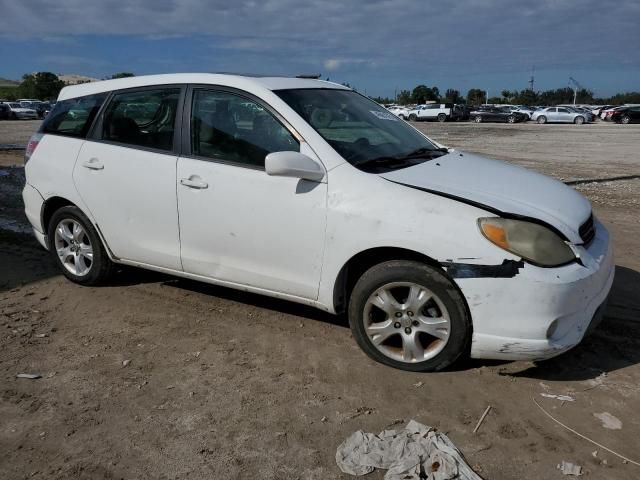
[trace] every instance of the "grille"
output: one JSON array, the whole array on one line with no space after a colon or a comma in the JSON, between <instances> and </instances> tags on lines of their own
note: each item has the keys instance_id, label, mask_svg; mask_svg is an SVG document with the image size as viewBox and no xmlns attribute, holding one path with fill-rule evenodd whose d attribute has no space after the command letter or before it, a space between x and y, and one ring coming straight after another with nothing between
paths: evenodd
<instances>
[{"instance_id":1,"label":"grille","mask_svg":"<svg viewBox=\"0 0 640 480\"><path fill-rule=\"evenodd\" d=\"M593 240L595 236L595 228L594 221L592 213L587 220L580 226L579 230L579 234L585 246L588 246Z\"/></svg>"}]
</instances>

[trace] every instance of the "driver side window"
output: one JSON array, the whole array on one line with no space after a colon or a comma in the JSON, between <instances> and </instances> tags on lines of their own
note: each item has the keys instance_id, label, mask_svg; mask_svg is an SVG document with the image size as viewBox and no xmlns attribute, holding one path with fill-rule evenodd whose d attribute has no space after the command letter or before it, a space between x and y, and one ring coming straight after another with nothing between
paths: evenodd
<instances>
[{"instance_id":1,"label":"driver side window","mask_svg":"<svg viewBox=\"0 0 640 480\"><path fill-rule=\"evenodd\" d=\"M191 109L191 153L196 156L212 158L254 167L264 167L265 155L279 151L299 151L300 146L297 140L269 111L259 104L244 97L224 91L194 90Z\"/></svg>"}]
</instances>

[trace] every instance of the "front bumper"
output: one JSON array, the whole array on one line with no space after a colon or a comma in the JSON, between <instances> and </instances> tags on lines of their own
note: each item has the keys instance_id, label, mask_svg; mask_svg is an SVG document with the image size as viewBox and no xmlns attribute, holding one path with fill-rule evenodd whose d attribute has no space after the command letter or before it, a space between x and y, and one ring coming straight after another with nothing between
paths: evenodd
<instances>
[{"instance_id":1,"label":"front bumper","mask_svg":"<svg viewBox=\"0 0 640 480\"><path fill-rule=\"evenodd\" d=\"M577 247L582 265L576 262L556 268L541 268L526 263L513 278L472 278L456 279L468 302L474 329L471 350L472 358L516 360L538 360L550 358L565 352L580 343L592 324L596 324L603 311L614 277L615 264L607 230L601 223L596 220L596 235L589 248Z\"/></svg>"}]
</instances>

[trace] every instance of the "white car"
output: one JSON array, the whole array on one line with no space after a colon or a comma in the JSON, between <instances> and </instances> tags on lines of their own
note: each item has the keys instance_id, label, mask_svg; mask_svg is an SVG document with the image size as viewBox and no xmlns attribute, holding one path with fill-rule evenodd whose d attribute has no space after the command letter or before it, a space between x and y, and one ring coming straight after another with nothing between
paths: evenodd
<instances>
[{"instance_id":1,"label":"white car","mask_svg":"<svg viewBox=\"0 0 640 480\"><path fill-rule=\"evenodd\" d=\"M401 106L392 106L387 109L389 111L400 118L406 121L409 117L409 108Z\"/></svg>"},{"instance_id":2,"label":"white car","mask_svg":"<svg viewBox=\"0 0 640 480\"><path fill-rule=\"evenodd\" d=\"M580 125L590 121L591 119L589 114L577 111L567 107L549 107L537 110L531 115L531 120L540 124L549 123L572 123Z\"/></svg>"},{"instance_id":3,"label":"white car","mask_svg":"<svg viewBox=\"0 0 640 480\"><path fill-rule=\"evenodd\" d=\"M431 104L419 105L409 111L409 120L414 121L436 121L443 122L456 119L459 113L458 111L452 103L442 104L435 103Z\"/></svg>"},{"instance_id":4,"label":"white car","mask_svg":"<svg viewBox=\"0 0 640 480\"><path fill-rule=\"evenodd\" d=\"M20 103L14 102L8 102L7 104L10 110L9 114L9 118L14 120L31 119L38 119L37 111L33 109L23 107Z\"/></svg>"},{"instance_id":5,"label":"white car","mask_svg":"<svg viewBox=\"0 0 640 480\"><path fill-rule=\"evenodd\" d=\"M559 181L506 163L443 147L371 100L341 85L310 79L202 74L174 74L119 79L65 87L26 151L24 201L27 216L40 243L49 250L66 278L86 286L102 283L119 263L308 304L332 313L347 313L355 340L370 357L393 367L417 371L440 370L467 353L476 358L537 360L556 356L577 345L600 318L615 272L608 231L592 214L591 205L582 195Z\"/></svg>"}]
</instances>

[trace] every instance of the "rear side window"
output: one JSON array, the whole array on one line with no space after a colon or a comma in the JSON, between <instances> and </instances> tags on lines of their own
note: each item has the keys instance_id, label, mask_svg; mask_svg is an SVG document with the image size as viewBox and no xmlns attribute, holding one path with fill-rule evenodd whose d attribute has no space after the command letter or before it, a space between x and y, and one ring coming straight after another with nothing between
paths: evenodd
<instances>
[{"instance_id":1,"label":"rear side window","mask_svg":"<svg viewBox=\"0 0 640 480\"><path fill-rule=\"evenodd\" d=\"M103 117L102 139L119 143L167 151L171 151L173 147L176 113L181 88L160 88L131 92L126 92L115 94L106 109Z\"/></svg>"},{"instance_id":2,"label":"rear side window","mask_svg":"<svg viewBox=\"0 0 640 480\"><path fill-rule=\"evenodd\" d=\"M63 135L72 137L85 138L102 104L107 97L107 93L101 93L57 102L54 108L46 117L41 128L41 133Z\"/></svg>"}]
</instances>

